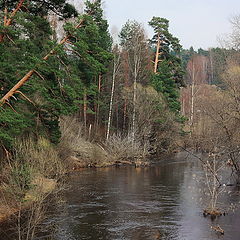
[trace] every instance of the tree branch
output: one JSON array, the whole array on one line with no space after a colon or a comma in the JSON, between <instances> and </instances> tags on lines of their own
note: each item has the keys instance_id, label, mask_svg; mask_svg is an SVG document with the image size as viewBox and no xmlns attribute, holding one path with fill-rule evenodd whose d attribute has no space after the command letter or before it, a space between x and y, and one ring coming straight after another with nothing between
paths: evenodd
<instances>
[{"instance_id":1,"label":"tree branch","mask_svg":"<svg viewBox=\"0 0 240 240\"><path fill-rule=\"evenodd\" d=\"M10 15L9 19L7 19L7 8L5 8L4 25L5 27L9 26L12 22L13 19L16 14L21 8L25 0L20 0L17 5L15 9L14 9ZM3 33L1 34L0 35L0 44L3 41L5 34Z\"/></svg>"},{"instance_id":2,"label":"tree branch","mask_svg":"<svg viewBox=\"0 0 240 240\"><path fill-rule=\"evenodd\" d=\"M14 95L16 91L24 85L32 76L32 75L37 72L33 69L31 69L25 76L4 95L0 101L0 106L4 104ZM69 35L64 37L58 44L58 45L51 50L47 55L42 58L45 62L46 61L48 60L50 56L54 55L56 52L56 48L64 44L71 36L70 33ZM75 28L76 29L81 27L83 22L83 19L81 19L79 23L79 24L76 25Z\"/></svg>"}]
</instances>

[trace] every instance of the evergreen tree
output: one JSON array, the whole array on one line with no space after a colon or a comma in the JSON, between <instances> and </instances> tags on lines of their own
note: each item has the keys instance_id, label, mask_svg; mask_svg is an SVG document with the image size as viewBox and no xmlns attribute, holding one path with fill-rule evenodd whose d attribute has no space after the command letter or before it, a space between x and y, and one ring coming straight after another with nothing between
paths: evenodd
<instances>
[{"instance_id":1,"label":"evergreen tree","mask_svg":"<svg viewBox=\"0 0 240 240\"><path fill-rule=\"evenodd\" d=\"M174 80L174 77L171 70L171 66L165 61L164 61L159 64L159 68L162 70L158 74L154 74L152 77L152 84L156 91L159 92L163 93L170 109L176 112L180 111L180 102L178 101L179 97L179 93L178 89Z\"/></svg>"},{"instance_id":2,"label":"evergreen tree","mask_svg":"<svg viewBox=\"0 0 240 240\"><path fill-rule=\"evenodd\" d=\"M84 73L85 84L84 107L84 116L85 126L87 121L86 116L87 104L88 102L88 113L95 114L95 123L98 124L100 108L103 104L101 92L101 89L105 79L103 74L107 73L109 65L113 56L111 52L112 44L112 39L108 30L109 26L107 20L103 18L102 0L92 1L86 1L86 6L84 18L85 18L85 23L87 23L87 28L92 29L92 32L84 32L86 38L89 51L89 57L93 59L92 63L95 62L95 66L90 73L85 72L83 67L81 71ZM84 63L81 65L84 66Z\"/></svg>"},{"instance_id":3,"label":"evergreen tree","mask_svg":"<svg viewBox=\"0 0 240 240\"><path fill-rule=\"evenodd\" d=\"M201 55L205 56L209 56L209 51L205 50L201 48L198 49L198 54Z\"/></svg>"},{"instance_id":4,"label":"evergreen tree","mask_svg":"<svg viewBox=\"0 0 240 240\"><path fill-rule=\"evenodd\" d=\"M195 53L196 55L196 52L195 52L193 47L190 47L190 49L181 49L181 53L180 54L182 62L183 69L186 70L187 66L188 63L191 58Z\"/></svg>"},{"instance_id":5,"label":"evergreen tree","mask_svg":"<svg viewBox=\"0 0 240 240\"><path fill-rule=\"evenodd\" d=\"M84 14L79 21L84 21L84 26L78 29L74 28L72 24L67 24L65 28L66 32L70 37L68 42L63 46L54 47L55 42L51 40L52 31L46 17L42 17L43 12L35 13L34 11L28 12L20 12L15 16L14 20L8 30L7 36L1 44L0 53L0 71L1 75L0 80L1 85L0 94L2 96L11 88L31 69L35 72L28 81L5 105L1 107L0 130L0 144L6 146L11 146L16 136L24 136L25 134L48 135L52 142L58 142L60 136L59 125L59 116L76 112L79 108L85 89L92 94L96 91L93 81L98 74L106 72L106 67L108 62L111 58L108 48L105 44L110 44L110 37L108 33L103 33L97 24L94 17L88 14ZM54 48L54 54L49 57L47 62L42 58ZM104 36L109 36L109 43L103 41ZM6 41L7 37L10 41Z\"/></svg>"},{"instance_id":6,"label":"evergreen tree","mask_svg":"<svg viewBox=\"0 0 240 240\"><path fill-rule=\"evenodd\" d=\"M154 30L154 35L150 42L151 46L155 50L156 54L155 61L155 73L152 78L152 83L156 90L163 93L164 97L165 96L170 108L177 113L180 109L180 105L178 101L179 94L178 93L178 88L183 85L183 79L184 73L181 62L180 55L181 46L178 39L172 35L169 31L169 22L167 19L158 17L153 17L149 24Z\"/></svg>"},{"instance_id":7,"label":"evergreen tree","mask_svg":"<svg viewBox=\"0 0 240 240\"><path fill-rule=\"evenodd\" d=\"M22 2L21 7L21 11L30 13L34 15L43 16L47 16L50 11L54 12L55 13L61 17L66 18L77 16L77 12L75 8L65 0L47 0L49 1L39 0L0 0L0 8L2 11L7 10L7 13L11 13L13 9L15 9L18 5L18 4Z\"/></svg>"},{"instance_id":8,"label":"evergreen tree","mask_svg":"<svg viewBox=\"0 0 240 240\"><path fill-rule=\"evenodd\" d=\"M18 121L15 124L21 129L20 122L23 123L22 129L29 133L29 126L33 127L35 134L47 132L53 142L57 142L59 138L58 119L60 115L72 112L76 107L73 103L77 94L73 89L77 89L76 86L72 86L63 80L68 78L66 68L61 64L68 57L62 48L56 49L57 55L50 58L48 62L43 62L42 57L47 54L54 44L50 39L52 32L49 24L45 18L44 18L27 13L23 13L15 19L15 23L11 25L10 37L12 41L5 41L1 43L0 54L1 91L1 95L3 95L18 82L21 77L25 75L30 69L34 69L35 73L29 81L21 89L8 103L13 109L11 114L7 109L5 105L2 109L2 118L9 118L13 122L6 121L1 123L2 131L14 125L14 121ZM19 134L24 134L24 132L16 131L16 135L12 134L0 140L7 145ZM75 96L73 96L73 92L75 92Z\"/></svg>"}]
</instances>

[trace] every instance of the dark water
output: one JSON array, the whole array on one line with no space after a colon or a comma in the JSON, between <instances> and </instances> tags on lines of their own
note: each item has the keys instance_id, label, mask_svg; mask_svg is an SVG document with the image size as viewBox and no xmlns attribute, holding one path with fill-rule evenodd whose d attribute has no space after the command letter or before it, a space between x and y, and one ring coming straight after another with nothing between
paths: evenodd
<instances>
[{"instance_id":1,"label":"dark water","mask_svg":"<svg viewBox=\"0 0 240 240\"><path fill-rule=\"evenodd\" d=\"M93 169L85 170L72 174L69 179L70 187L65 194L65 203L44 223L46 227L53 223L57 225L57 229L53 235L55 240L76 240L81 239L96 240L100 239L105 240L126 240L130 239L137 240L160 239L193 240L213 239L240 240L240 212L237 208L236 212L230 211L227 216L223 216L213 222L209 219L203 217L202 210L205 206L205 201L207 198L202 192L203 186L200 180L202 174L200 166L196 159L190 158L186 159L182 154L174 159L169 159L155 167L145 168L135 168L129 167L113 168ZM225 206L239 202L240 198L237 191L229 188L229 194L225 195L223 201ZM225 235L220 237L209 227L219 224L225 231ZM45 236L38 239L47 239Z\"/></svg>"}]
</instances>

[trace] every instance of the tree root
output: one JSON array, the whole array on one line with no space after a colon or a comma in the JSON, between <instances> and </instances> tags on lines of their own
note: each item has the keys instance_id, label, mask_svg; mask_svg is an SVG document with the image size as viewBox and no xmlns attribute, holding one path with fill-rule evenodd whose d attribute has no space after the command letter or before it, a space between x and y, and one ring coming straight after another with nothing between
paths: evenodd
<instances>
[{"instance_id":1,"label":"tree root","mask_svg":"<svg viewBox=\"0 0 240 240\"><path fill-rule=\"evenodd\" d=\"M224 235L224 230L219 226L221 225L216 225L218 226L211 226L211 230L212 229L218 234Z\"/></svg>"},{"instance_id":2,"label":"tree root","mask_svg":"<svg viewBox=\"0 0 240 240\"><path fill-rule=\"evenodd\" d=\"M223 215L225 216L227 214L224 212L222 212L218 209L212 209L214 210L210 209L205 209L203 212L203 216L206 217L211 216L209 217L213 220L217 217L219 217Z\"/></svg>"}]
</instances>

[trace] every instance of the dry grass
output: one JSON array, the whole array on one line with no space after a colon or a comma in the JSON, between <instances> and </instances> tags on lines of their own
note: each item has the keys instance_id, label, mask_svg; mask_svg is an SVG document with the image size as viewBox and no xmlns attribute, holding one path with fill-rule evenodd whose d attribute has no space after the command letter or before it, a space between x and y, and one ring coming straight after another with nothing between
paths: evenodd
<instances>
[{"instance_id":1,"label":"dry grass","mask_svg":"<svg viewBox=\"0 0 240 240\"><path fill-rule=\"evenodd\" d=\"M61 131L62 135L60 144L59 145L59 149L60 155L63 160L67 162L70 168L79 168L83 167L92 166L100 167L107 166L113 164L117 161L125 161L136 162L146 157L146 151L144 147L137 140L133 141L132 139L132 135L124 136L115 134L108 139L105 143L99 144L92 142L90 142L84 134L83 126L76 118L70 117L65 117L61 119Z\"/></svg>"},{"instance_id":2,"label":"dry grass","mask_svg":"<svg viewBox=\"0 0 240 240\"><path fill-rule=\"evenodd\" d=\"M138 141L133 141L132 137L131 135L125 136L114 134L106 141L105 146L106 149L112 159L112 161L130 161L135 162L139 160L140 159L145 158L145 153L144 149Z\"/></svg>"},{"instance_id":3,"label":"dry grass","mask_svg":"<svg viewBox=\"0 0 240 240\"><path fill-rule=\"evenodd\" d=\"M30 138L22 140L18 140L15 145L15 154L9 162L5 164L0 191L0 219L4 220L11 216L11 218L15 224L12 233L20 240L30 240L34 238L37 227L44 217L46 205L46 200L49 195L59 190L60 184L57 184L57 180L65 171L65 167L58 155L56 148L48 141L44 138L39 138L38 141L34 141ZM1 213L1 209L6 209L5 213Z\"/></svg>"},{"instance_id":4,"label":"dry grass","mask_svg":"<svg viewBox=\"0 0 240 240\"><path fill-rule=\"evenodd\" d=\"M16 151L17 155L16 158L20 158L20 161L24 160L25 163L27 163L34 173L39 173L46 177L51 177L65 173L65 168L64 164L65 163L60 160L58 152L55 146L54 146L46 139L42 137L40 137L37 142L32 141L34 140L29 139L23 140L16 144Z\"/></svg>"},{"instance_id":5,"label":"dry grass","mask_svg":"<svg viewBox=\"0 0 240 240\"><path fill-rule=\"evenodd\" d=\"M84 130L82 124L76 118L70 117L63 117L60 122L61 131L62 135L60 144L59 145L59 150L60 156L64 161L68 162L69 167L74 168L84 167L89 166L102 166L109 165L109 161L107 152L99 145L92 143L88 141L84 134Z\"/></svg>"}]
</instances>

